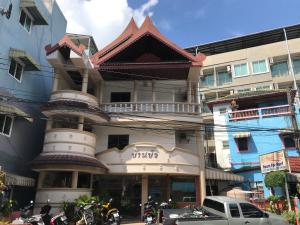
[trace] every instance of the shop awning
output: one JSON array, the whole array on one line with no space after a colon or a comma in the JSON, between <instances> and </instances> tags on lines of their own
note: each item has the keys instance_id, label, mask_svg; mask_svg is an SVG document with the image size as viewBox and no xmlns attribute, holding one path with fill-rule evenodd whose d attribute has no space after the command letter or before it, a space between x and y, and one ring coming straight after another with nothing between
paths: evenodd
<instances>
[{"instance_id":1,"label":"shop awning","mask_svg":"<svg viewBox=\"0 0 300 225\"><path fill-rule=\"evenodd\" d=\"M22 61L25 65L24 71L37 71L41 70L40 66L38 64L30 55L26 53L27 52L22 50L11 48L10 49L9 56L14 59L16 59Z\"/></svg>"},{"instance_id":2,"label":"shop awning","mask_svg":"<svg viewBox=\"0 0 300 225\"><path fill-rule=\"evenodd\" d=\"M5 185L23 186L28 187L34 187L35 185L35 179L26 177L13 174L7 173L6 172L5 179Z\"/></svg>"},{"instance_id":3,"label":"shop awning","mask_svg":"<svg viewBox=\"0 0 300 225\"><path fill-rule=\"evenodd\" d=\"M242 182L244 179L244 177L242 176L227 172L217 169L210 168L206 168L206 179L217 180L235 181Z\"/></svg>"},{"instance_id":4,"label":"shop awning","mask_svg":"<svg viewBox=\"0 0 300 225\"><path fill-rule=\"evenodd\" d=\"M11 115L20 116L29 121L29 122L33 122L33 118L29 115L20 109L15 106L11 105L6 104L8 103L0 102L0 113L3 114L7 113L7 114Z\"/></svg>"},{"instance_id":5,"label":"shop awning","mask_svg":"<svg viewBox=\"0 0 300 225\"><path fill-rule=\"evenodd\" d=\"M250 137L251 133L250 135L250 132L241 132L234 134L234 138L243 138Z\"/></svg>"},{"instance_id":6,"label":"shop awning","mask_svg":"<svg viewBox=\"0 0 300 225\"><path fill-rule=\"evenodd\" d=\"M30 14L33 18L33 24L36 25L48 25L48 23L40 8L39 8L37 3L36 0L21 0L20 5L21 8L25 8Z\"/></svg>"}]
</instances>

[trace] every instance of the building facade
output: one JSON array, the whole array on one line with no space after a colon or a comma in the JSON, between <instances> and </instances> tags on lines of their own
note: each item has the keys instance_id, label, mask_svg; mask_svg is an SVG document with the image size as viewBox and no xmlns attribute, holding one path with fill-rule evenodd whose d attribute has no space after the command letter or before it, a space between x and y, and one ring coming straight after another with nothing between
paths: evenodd
<instances>
[{"instance_id":1,"label":"building facade","mask_svg":"<svg viewBox=\"0 0 300 225\"><path fill-rule=\"evenodd\" d=\"M54 205L73 200L81 195L108 195L114 197L117 205L122 211L132 215L140 212L139 204L147 201L148 193L158 201L167 200L170 196L179 204L198 203L206 196L207 180L217 191L227 186L229 182L241 182L243 177L205 166L205 153L203 147L203 127L201 117L200 99L198 93L198 74L205 57L202 53L194 56L177 46L161 34L148 16L139 29L132 19L121 35L109 45L98 51L92 37L81 35L67 34L57 44L46 46L47 60L55 69L55 78L50 100L43 108L43 112L48 118L43 151L33 162L33 169L39 172L39 180L37 189L36 202L41 205L50 197Z\"/></svg>"},{"instance_id":2,"label":"building facade","mask_svg":"<svg viewBox=\"0 0 300 225\"><path fill-rule=\"evenodd\" d=\"M0 168L6 172L6 185L8 186L11 197L21 205L25 204L34 198L34 190L36 173L33 173L29 164L39 153L43 144L43 137L45 122L39 119L42 115L40 111L40 103L48 101L51 90L52 82L52 68L46 59L44 51L44 46L49 43L55 43L64 35L66 27L66 21L57 4L51 0L45 0L41 1L35 0L30 1L16 0L8 1L4 0L0 2L0 7L7 11L11 2L12 9L9 17L5 15L0 16L0 98Z\"/></svg>"},{"instance_id":3,"label":"building facade","mask_svg":"<svg viewBox=\"0 0 300 225\"><path fill-rule=\"evenodd\" d=\"M270 191L266 186L264 182L264 176L266 172L272 171L271 169L261 170L261 166L264 162L260 157L271 153L278 152L283 153L286 160L281 160L286 166L281 169L291 173L298 173L299 171L295 166L295 162L300 162L298 146L295 133L299 125L298 118L299 106L292 104L295 92L287 90L266 90L262 91L254 91L243 93L233 94L208 103L212 107L214 114L214 118L219 121L220 116L225 122L228 143L230 151L230 162L232 171L244 177L243 189L256 192L263 193L266 198L270 195ZM295 182L291 179L289 191L296 193ZM279 187L274 194L282 195L284 193ZM276 156L272 163L276 163ZM294 175L290 174L291 178Z\"/></svg>"},{"instance_id":4,"label":"building facade","mask_svg":"<svg viewBox=\"0 0 300 225\"><path fill-rule=\"evenodd\" d=\"M205 143L206 152L211 155L215 155L218 167L228 170L231 170L231 159L227 133L223 126L226 122L223 116L217 117L215 113L212 113L207 104L207 102L225 97L231 94L242 93L252 91L286 89L295 88L294 85L293 73L295 76L295 81L298 85L300 81L300 48L299 50L300 38L299 34L300 28L300 24L276 29L224 40L191 47L185 50L192 53L200 52L206 55L206 58L201 69L200 85L199 90L201 97L201 102L203 109L202 114L203 122L208 124L208 134ZM225 108L221 108L222 113L226 113Z\"/></svg>"}]
</instances>

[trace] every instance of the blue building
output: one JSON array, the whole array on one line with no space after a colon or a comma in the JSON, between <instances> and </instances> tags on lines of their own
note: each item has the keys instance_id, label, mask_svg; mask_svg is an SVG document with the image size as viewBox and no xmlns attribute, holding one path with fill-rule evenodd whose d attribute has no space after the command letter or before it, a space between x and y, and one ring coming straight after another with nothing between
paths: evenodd
<instances>
[{"instance_id":1,"label":"blue building","mask_svg":"<svg viewBox=\"0 0 300 225\"><path fill-rule=\"evenodd\" d=\"M264 91L251 91L242 93L232 94L209 103L214 112L214 117L216 121L219 116L225 117L225 124L228 143L230 150L230 156L231 170L240 175L244 176L245 181L242 185L244 190L258 191L263 192L265 197L269 196L270 192L264 183L264 176L261 171L260 160L260 156L269 153L280 151L284 152L288 160L287 164L290 168L291 172L299 172L295 166L299 160L299 153L296 148L295 135L294 129L297 129L299 119L299 108L292 104L295 92L284 90L268 90ZM275 190L276 194L282 195L281 188ZM295 187L290 183L291 188Z\"/></svg>"},{"instance_id":2,"label":"blue building","mask_svg":"<svg viewBox=\"0 0 300 225\"><path fill-rule=\"evenodd\" d=\"M6 172L6 183L9 188L11 197L16 200L21 205L34 197L34 188L36 184L35 180L36 176L30 169L30 162L42 151L45 122L41 119L40 105L48 100L52 85L53 73L53 68L47 63L45 52L45 46L50 43L56 43L64 34L66 30L66 20L59 8L55 0L2 0L0 3L0 8L6 14L0 15L0 168ZM9 17L8 9L11 3L12 9Z\"/></svg>"}]
</instances>

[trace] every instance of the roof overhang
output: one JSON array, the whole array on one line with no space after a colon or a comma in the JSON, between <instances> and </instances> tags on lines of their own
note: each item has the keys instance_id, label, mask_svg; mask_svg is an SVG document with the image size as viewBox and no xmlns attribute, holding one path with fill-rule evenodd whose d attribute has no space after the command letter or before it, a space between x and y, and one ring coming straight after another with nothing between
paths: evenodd
<instances>
[{"instance_id":1,"label":"roof overhang","mask_svg":"<svg viewBox=\"0 0 300 225\"><path fill-rule=\"evenodd\" d=\"M44 15L42 14L44 14L41 9L42 6L38 6L38 3L35 1L37 0L21 0L20 5L21 8L25 8L30 14L33 18L33 24L36 25L48 25L48 23ZM42 1L38 1L41 2L42 4Z\"/></svg>"},{"instance_id":2,"label":"roof overhang","mask_svg":"<svg viewBox=\"0 0 300 225\"><path fill-rule=\"evenodd\" d=\"M12 58L18 61L21 61L25 66L24 70L27 71L40 71L41 69L39 65L30 55L26 53L26 51L18 49L10 48L9 55Z\"/></svg>"},{"instance_id":3,"label":"roof overhang","mask_svg":"<svg viewBox=\"0 0 300 225\"><path fill-rule=\"evenodd\" d=\"M216 180L220 180L235 181L240 182L244 181L244 177L242 176L227 172L226 172L222 170L211 168L206 168L205 172L206 174L206 179Z\"/></svg>"},{"instance_id":4,"label":"roof overhang","mask_svg":"<svg viewBox=\"0 0 300 225\"><path fill-rule=\"evenodd\" d=\"M249 132L240 132L238 133L237 133L232 136L235 136L233 137L237 139L240 138L247 138L251 136L251 133Z\"/></svg>"},{"instance_id":5,"label":"roof overhang","mask_svg":"<svg viewBox=\"0 0 300 225\"><path fill-rule=\"evenodd\" d=\"M9 104L0 101L0 113L4 114L8 113L7 114L14 116L18 116L24 118L30 122L33 122L33 118L29 115L17 107L12 105L7 105Z\"/></svg>"}]
</instances>

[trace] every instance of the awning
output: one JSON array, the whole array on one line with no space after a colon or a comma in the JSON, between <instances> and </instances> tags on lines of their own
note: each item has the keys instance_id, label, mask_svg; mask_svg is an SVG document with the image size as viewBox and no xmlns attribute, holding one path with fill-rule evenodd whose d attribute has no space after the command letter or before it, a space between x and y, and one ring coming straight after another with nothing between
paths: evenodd
<instances>
[{"instance_id":1,"label":"awning","mask_svg":"<svg viewBox=\"0 0 300 225\"><path fill-rule=\"evenodd\" d=\"M14 59L18 59L22 61L25 65L24 71L34 71L41 70L41 69L37 62L29 55L24 51L22 50L11 48L10 49L9 56Z\"/></svg>"},{"instance_id":2,"label":"awning","mask_svg":"<svg viewBox=\"0 0 300 225\"><path fill-rule=\"evenodd\" d=\"M15 106L11 105L9 105L6 103L0 101L0 114L3 114L8 113L10 115L20 116L29 121L29 122L33 122L33 118L29 115L20 109Z\"/></svg>"},{"instance_id":3,"label":"awning","mask_svg":"<svg viewBox=\"0 0 300 225\"><path fill-rule=\"evenodd\" d=\"M281 134L291 134L295 132L291 129L293 128L289 129L280 129L279 132Z\"/></svg>"},{"instance_id":4,"label":"awning","mask_svg":"<svg viewBox=\"0 0 300 225\"><path fill-rule=\"evenodd\" d=\"M48 23L42 13L40 8L38 6L36 2L36 0L21 0L20 5L21 9L22 8L28 9L27 10L33 18L33 24L36 25L48 25Z\"/></svg>"},{"instance_id":5,"label":"awning","mask_svg":"<svg viewBox=\"0 0 300 225\"><path fill-rule=\"evenodd\" d=\"M235 139L236 138L243 138L250 137L251 133L250 135L250 132L241 132L237 133L233 135Z\"/></svg>"},{"instance_id":6,"label":"awning","mask_svg":"<svg viewBox=\"0 0 300 225\"><path fill-rule=\"evenodd\" d=\"M244 181L244 177L242 176L227 172L217 169L210 168L206 168L206 179L217 180L235 181L239 181L240 182Z\"/></svg>"},{"instance_id":7,"label":"awning","mask_svg":"<svg viewBox=\"0 0 300 225\"><path fill-rule=\"evenodd\" d=\"M30 187L34 187L35 185L35 179L26 177L13 174L7 173L6 172L5 179L5 185L23 186Z\"/></svg>"}]
</instances>

